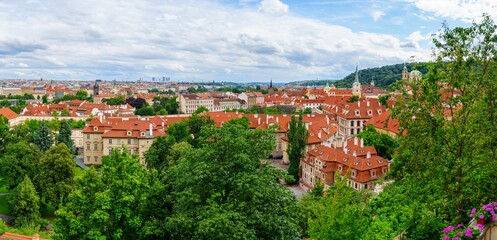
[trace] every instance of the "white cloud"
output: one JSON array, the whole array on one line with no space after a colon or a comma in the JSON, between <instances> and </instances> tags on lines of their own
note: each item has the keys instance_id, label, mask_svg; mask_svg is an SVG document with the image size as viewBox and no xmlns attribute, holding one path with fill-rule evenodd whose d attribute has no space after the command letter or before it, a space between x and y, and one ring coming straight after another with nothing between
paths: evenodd
<instances>
[{"instance_id":1,"label":"white cloud","mask_svg":"<svg viewBox=\"0 0 497 240\"><path fill-rule=\"evenodd\" d=\"M472 22L481 18L482 14L486 13L490 14L495 21L497 18L497 1L493 0L424 0L410 0L416 7L423 11L432 13L436 16L441 17L455 19L459 19L466 22ZM423 15L418 15L422 18L426 19L430 19L430 17Z\"/></svg>"},{"instance_id":2,"label":"white cloud","mask_svg":"<svg viewBox=\"0 0 497 240\"><path fill-rule=\"evenodd\" d=\"M374 10L371 12L371 16L375 22L379 20L381 17L385 15L385 12L378 10Z\"/></svg>"},{"instance_id":3,"label":"white cloud","mask_svg":"<svg viewBox=\"0 0 497 240\"><path fill-rule=\"evenodd\" d=\"M52 0L34 2L12 1L2 2L4 8L14 10L0 13L0 36L10 36L6 41L0 39L0 46L8 46L7 50L0 49L0 60L17 64L21 62L29 66L23 68L13 65L0 69L0 78L8 78L14 71L22 71L27 78L114 79L136 80L142 76L170 76L172 80L266 80L272 77L276 81L283 81L320 78L339 78L351 72L358 61L363 68L405 61L410 55L429 56L429 50L421 47L404 47L403 41L423 42L416 33L409 39L400 39L396 36L366 32L355 32L348 28L290 14L287 4L274 0L264 0L250 7L226 6L214 1L200 1L194 5L182 0L154 1L135 0L125 1L114 0L104 1L97 0L77 1Z\"/></svg>"},{"instance_id":4,"label":"white cloud","mask_svg":"<svg viewBox=\"0 0 497 240\"><path fill-rule=\"evenodd\" d=\"M266 13L279 14L283 13L287 13L289 10L289 6L285 4L279 0L262 0L259 4L259 11Z\"/></svg>"}]
</instances>

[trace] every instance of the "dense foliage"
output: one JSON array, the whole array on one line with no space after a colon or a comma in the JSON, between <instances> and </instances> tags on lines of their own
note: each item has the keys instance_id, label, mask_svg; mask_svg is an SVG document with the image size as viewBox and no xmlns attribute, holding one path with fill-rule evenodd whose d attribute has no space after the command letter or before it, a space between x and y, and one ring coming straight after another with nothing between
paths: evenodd
<instances>
[{"instance_id":1,"label":"dense foliage","mask_svg":"<svg viewBox=\"0 0 497 240\"><path fill-rule=\"evenodd\" d=\"M297 120L293 114L291 120L289 124L289 130L287 134L288 138L288 147L287 151L290 164L288 170L288 174L294 178L293 181L288 181L288 183L294 183L298 182L299 176L298 177L299 172L300 160L305 153L307 142L309 136L309 132L307 131L306 126L302 119L302 115L299 115L299 119Z\"/></svg>"}]
</instances>

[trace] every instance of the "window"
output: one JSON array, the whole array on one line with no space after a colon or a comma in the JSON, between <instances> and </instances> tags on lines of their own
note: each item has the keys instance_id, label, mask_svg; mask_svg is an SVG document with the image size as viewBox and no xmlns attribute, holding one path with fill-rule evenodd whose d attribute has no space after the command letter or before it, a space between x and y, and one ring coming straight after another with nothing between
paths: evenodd
<instances>
[{"instance_id":1,"label":"window","mask_svg":"<svg viewBox=\"0 0 497 240\"><path fill-rule=\"evenodd\" d=\"M90 156L86 156L87 163L88 162L90 161Z\"/></svg>"},{"instance_id":2,"label":"window","mask_svg":"<svg viewBox=\"0 0 497 240\"><path fill-rule=\"evenodd\" d=\"M109 148L109 153L107 154L111 155L112 153L113 148Z\"/></svg>"},{"instance_id":3,"label":"window","mask_svg":"<svg viewBox=\"0 0 497 240\"><path fill-rule=\"evenodd\" d=\"M121 144L121 139L117 139L117 144Z\"/></svg>"},{"instance_id":4,"label":"window","mask_svg":"<svg viewBox=\"0 0 497 240\"><path fill-rule=\"evenodd\" d=\"M96 156L94 156L94 162L97 162L98 161L98 157Z\"/></svg>"},{"instance_id":5,"label":"window","mask_svg":"<svg viewBox=\"0 0 497 240\"><path fill-rule=\"evenodd\" d=\"M96 125L93 129L94 131L98 131L98 127Z\"/></svg>"},{"instance_id":6,"label":"window","mask_svg":"<svg viewBox=\"0 0 497 240\"><path fill-rule=\"evenodd\" d=\"M134 139L134 144L138 144L138 139Z\"/></svg>"},{"instance_id":7,"label":"window","mask_svg":"<svg viewBox=\"0 0 497 240\"><path fill-rule=\"evenodd\" d=\"M112 144L112 139L107 140L109 141L109 144Z\"/></svg>"},{"instance_id":8,"label":"window","mask_svg":"<svg viewBox=\"0 0 497 240\"><path fill-rule=\"evenodd\" d=\"M355 133L355 129L351 129L350 132L351 130L351 135L354 135Z\"/></svg>"},{"instance_id":9,"label":"window","mask_svg":"<svg viewBox=\"0 0 497 240\"><path fill-rule=\"evenodd\" d=\"M127 139L127 143L130 144L131 144L131 139Z\"/></svg>"},{"instance_id":10,"label":"window","mask_svg":"<svg viewBox=\"0 0 497 240\"><path fill-rule=\"evenodd\" d=\"M87 139L90 139L90 134L87 134Z\"/></svg>"},{"instance_id":11,"label":"window","mask_svg":"<svg viewBox=\"0 0 497 240\"><path fill-rule=\"evenodd\" d=\"M376 171L375 170L371 170L370 175L371 173L371 177L375 177L376 175Z\"/></svg>"},{"instance_id":12,"label":"window","mask_svg":"<svg viewBox=\"0 0 497 240\"><path fill-rule=\"evenodd\" d=\"M97 143L94 143L94 151L97 151L98 150L98 146Z\"/></svg>"},{"instance_id":13,"label":"window","mask_svg":"<svg viewBox=\"0 0 497 240\"><path fill-rule=\"evenodd\" d=\"M356 176L356 171L352 171L351 176L351 177L355 178Z\"/></svg>"},{"instance_id":14,"label":"window","mask_svg":"<svg viewBox=\"0 0 497 240\"><path fill-rule=\"evenodd\" d=\"M90 144L88 142L86 150L90 150Z\"/></svg>"},{"instance_id":15,"label":"window","mask_svg":"<svg viewBox=\"0 0 497 240\"><path fill-rule=\"evenodd\" d=\"M351 127L354 127L354 121L351 121L350 124Z\"/></svg>"}]
</instances>

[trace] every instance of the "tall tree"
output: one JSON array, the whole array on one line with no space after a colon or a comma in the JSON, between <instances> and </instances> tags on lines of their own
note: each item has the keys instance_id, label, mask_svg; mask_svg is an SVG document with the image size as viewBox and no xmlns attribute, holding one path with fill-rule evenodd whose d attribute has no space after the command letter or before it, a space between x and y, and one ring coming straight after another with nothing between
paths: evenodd
<instances>
[{"instance_id":1,"label":"tall tree","mask_svg":"<svg viewBox=\"0 0 497 240\"><path fill-rule=\"evenodd\" d=\"M29 177L25 176L23 181L15 188L12 194L10 202L11 214L15 217L14 221L14 225L19 227L28 226L38 225L39 226L41 218L40 215L39 198L34 186Z\"/></svg>"},{"instance_id":2,"label":"tall tree","mask_svg":"<svg viewBox=\"0 0 497 240\"><path fill-rule=\"evenodd\" d=\"M307 141L309 134L306 128L305 124L302 119L302 115L300 114L298 122L295 117L296 116L292 116L289 125L289 130L287 135L288 139L288 147L287 151L290 163L288 171L289 175L294 177L294 183L298 181L299 176L298 178L300 160L305 153L305 149Z\"/></svg>"},{"instance_id":3,"label":"tall tree","mask_svg":"<svg viewBox=\"0 0 497 240\"><path fill-rule=\"evenodd\" d=\"M181 239L300 239L298 224L300 214L297 208L295 198L292 193L277 182L277 177L284 175L271 166L261 162L272 150L275 144L273 132L261 130L250 130L242 124L228 122L221 129L214 126L203 127L199 138L199 148L184 152L175 166L170 169L170 179L175 198L172 216L168 219L168 225L171 230L172 238Z\"/></svg>"},{"instance_id":4,"label":"tall tree","mask_svg":"<svg viewBox=\"0 0 497 240\"><path fill-rule=\"evenodd\" d=\"M446 24L434 40L435 46L434 54L436 58L435 65L422 80L410 82L394 109L394 115L400 122L400 126L408 132L399 142L398 156L392 166L393 174L399 184L406 184L404 189L408 195L407 204L424 206L430 214L424 214L415 219L414 225L421 226L435 221L450 224L467 221L467 213L472 207L497 198L497 186L494 181L497 177L497 82L497 60L497 41L496 26L489 16L484 16L484 20L469 27L449 29ZM437 236L442 229L432 227L407 229L407 238L420 239L425 236ZM423 194L418 194L418 189L426 189L427 185L429 190Z\"/></svg>"},{"instance_id":5,"label":"tall tree","mask_svg":"<svg viewBox=\"0 0 497 240\"><path fill-rule=\"evenodd\" d=\"M30 178L34 178L38 171L39 160L42 154L36 145L30 144L24 141L14 143L7 145L5 152L0 158L0 186L6 186L10 189L13 189L24 180L24 176L28 176Z\"/></svg>"},{"instance_id":6,"label":"tall tree","mask_svg":"<svg viewBox=\"0 0 497 240\"><path fill-rule=\"evenodd\" d=\"M42 152L46 152L53 144L53 137L50 130L45 121L41 121L40 128L35 133L33 136L33 142L39 147Z\"/></svg>"},{"instance_id":7,"label":"tall tree","mask_svg":"<svg viewBox=\"0 0 497 240\"><path fill-rule=\"evenodd\" d=\"M163 209L161 203L167 201L163 199L157 199L158 195L165 197L162 185L140 163L136 156L132 156L125 150L120 153L116 148L105 161L100 172L93 169L86 171L84 176L79 181L80 187L69 195L67 204L56 212L57 218L55 225L57 234L56 239L162 239L167 237L159 220L167 218L167 209ZM152 208L153 204L160 207Z\"/></svg>"},{"instance_id":8,"label":"tall tree","mask_svg":"<svg viewBox=\"0 0 497 240\"><path fill-rule=\"evenodd\" d=\"M63 143L70 149L73 154L75 154L75 149L73 141L71 137L72 135L72 129L68 121L66 120L61 120L60 123L60 129L59 133L57 137L57 143Z\"/></svg>"},{"instance_id":9,"label":"tall tree","mask_svg":"<svg viewBox=\"0 0 497 240\"><path fill-rule=\"evenodd\" d=\"M39 171L34 180L41 197L47 202L56 207L61 203L74 188L74 173L75 161L69 148L63 143L53 146L40 158Z\"/></svg>"}]
</instances>

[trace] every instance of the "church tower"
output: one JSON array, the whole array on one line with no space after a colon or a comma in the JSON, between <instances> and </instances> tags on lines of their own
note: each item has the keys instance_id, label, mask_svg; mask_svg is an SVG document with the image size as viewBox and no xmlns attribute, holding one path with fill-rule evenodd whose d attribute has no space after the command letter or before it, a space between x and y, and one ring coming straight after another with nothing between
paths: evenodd
<instances>
[{"instance_id":1,"label":"church tower","mask_svg":"<svg viewBox=\"0 0 497 240\"><path fill-rule=\"evenodd\" d=\"M361 97L361 85L359 81L358 72L358 67L356 64L355 79L355 80L352 86L352 91L353 95L357 95L357 96Z\"/></svg>"},{"instance_id":2,"label":"church tower","mask_svg":"<svg viewBox=\"0 0 497 240\"><path fill-rule=\"evenodd\" d=\"M406 66L404 62L404 67L402 73L402 79L403 81L407 81L409 78L409 74Z\"/></svg>"}]
</instances>

